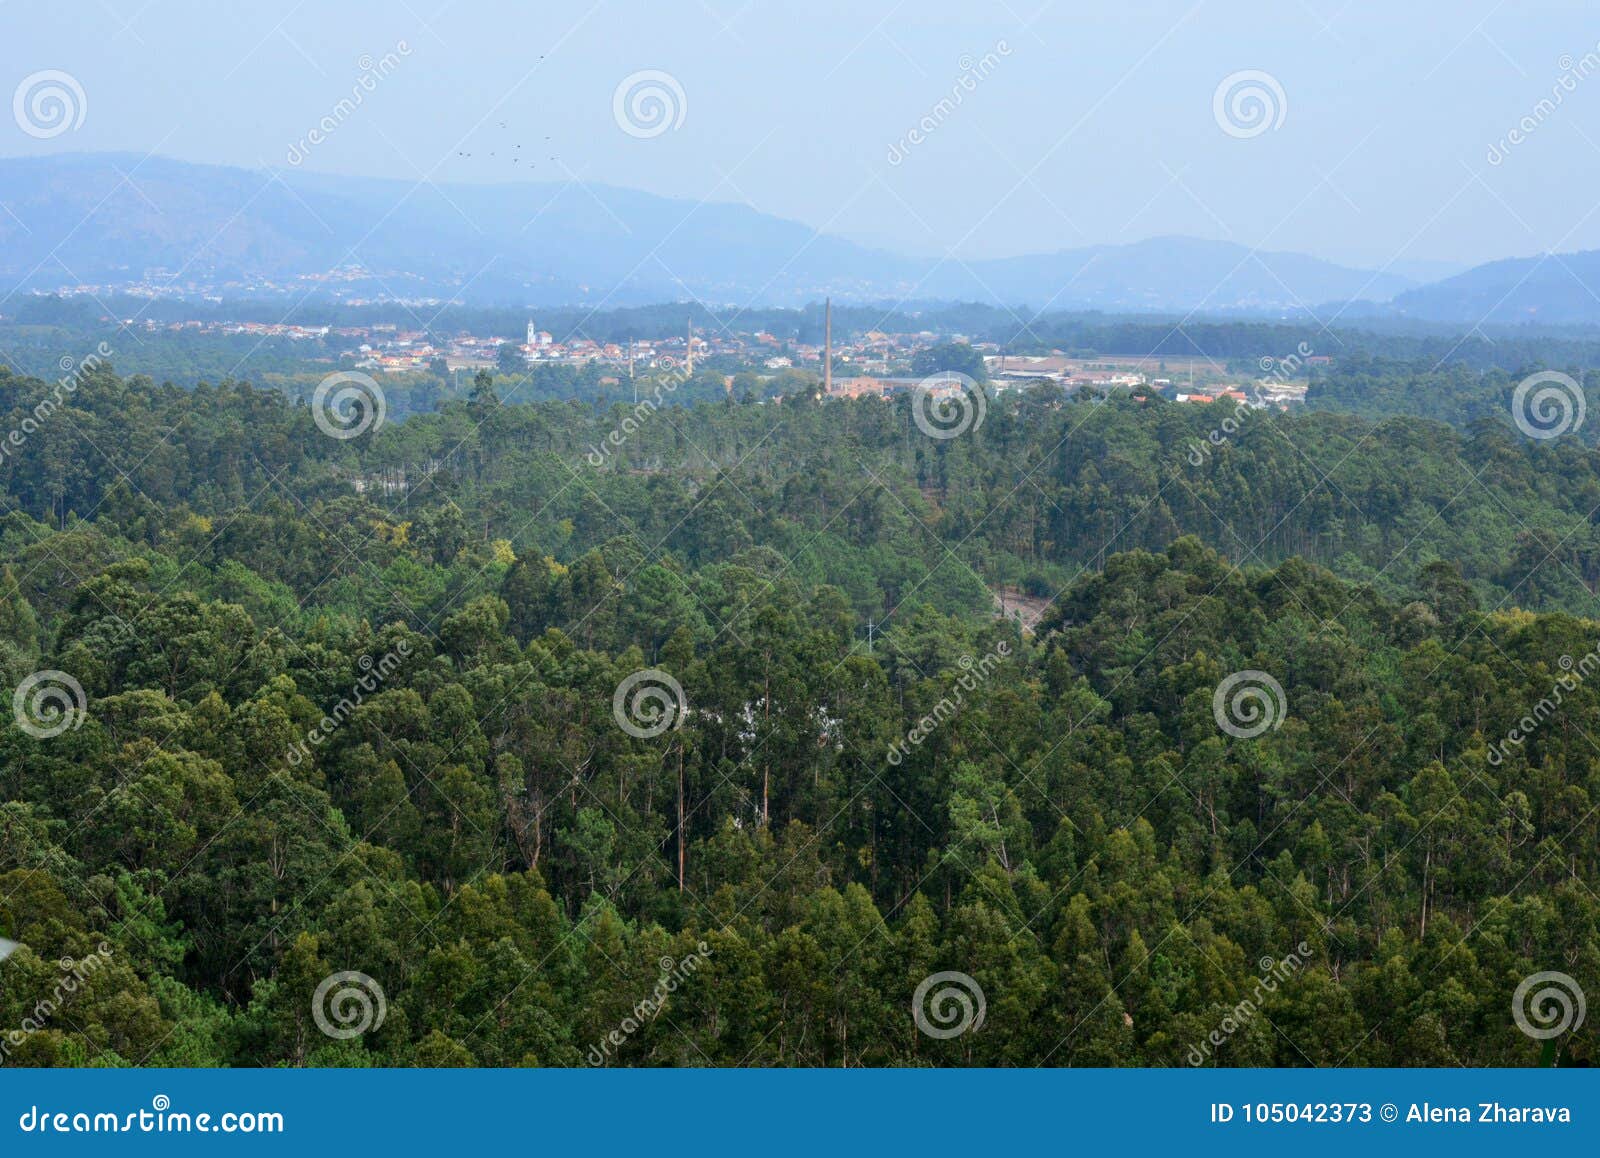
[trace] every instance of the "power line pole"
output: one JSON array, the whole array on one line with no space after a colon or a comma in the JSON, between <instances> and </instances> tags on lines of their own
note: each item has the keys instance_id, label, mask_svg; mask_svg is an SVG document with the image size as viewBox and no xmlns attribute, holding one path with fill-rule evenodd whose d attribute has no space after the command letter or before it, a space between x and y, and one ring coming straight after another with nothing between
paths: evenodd
<instances>
[{"instance_id":1,"label":"power line pole","mask_svg":"<svg viewBox=\"0 0 1600 1158\"><path fill-rule=\"evenodd\" d=\"M832 387L832 352L831 329L831 297L825 300L825 338L824 361L824 392L825 396L831 395Z\"/></svg>"}]
</instances>

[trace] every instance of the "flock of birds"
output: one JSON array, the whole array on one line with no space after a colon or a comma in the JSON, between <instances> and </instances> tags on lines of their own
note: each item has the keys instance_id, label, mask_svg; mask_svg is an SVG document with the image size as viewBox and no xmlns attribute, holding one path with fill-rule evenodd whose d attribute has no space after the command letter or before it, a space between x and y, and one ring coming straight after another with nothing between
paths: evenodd
<instances>
[{"instance_id":1,"label":"flock of birds","mask_svg":"<svg viewBox=\"0 0 1600 1158\"><path fill-rule=\"evenodd\" d=\"M524 148L520 142L512 145L510 157L512 165L519 165L526 155L519 152ZM456 155L461 158L470 158L474 155L471 151L458 150ZM509 122L501 121L497 123L501 130L506 130ZM488 153L488 157L497 157L497 151L492 150ZM530 162L529 169L537 169L537 162ZM558 159L555 155L551 155L547 160L554 161ZM553 138L545 136L544 141L548 142ZM545 59L544 55L540 55L538 60L542 61Z\"/></svg>"},{"instance_id":2,"label":"flock of birds","mask_svg":"<svg viewBox=\"0 0 1600 1158\"><path fill-rule=\"evenodd\" d=\"M511 145L510 160L513 165L520 164L526 154L519 153L523 148L523 144L518 143ZM471 151L458 150L457 157L470 158L474 155ZM508 129L508 122L502 121L498 123L500 130ZM486 154L490 157L497 157L497 151L491 150ZM530 162L530 169L537 168L537 162ZM558 160L554 154L547 158L551 161ZM545 136L543 140L547 142L552 140L551 136Z\"/></svg>"}]
</instances>

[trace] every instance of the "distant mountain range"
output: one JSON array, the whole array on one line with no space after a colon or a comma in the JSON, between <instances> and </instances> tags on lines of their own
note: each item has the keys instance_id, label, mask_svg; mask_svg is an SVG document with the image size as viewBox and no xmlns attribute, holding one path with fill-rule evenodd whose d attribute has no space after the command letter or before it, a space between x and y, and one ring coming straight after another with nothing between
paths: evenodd
<instances>
[{"instance_id":1,"label":"distant mountain range","mask_svg":"<svg viewBox=\"0 0 1600 1158\"><path fill-rule=\"evenodd\" d=\"M1400 293L1392 301L1393 310L1402 315L1431 321L1564 324L1592 324L1600 321L1600 250L1500 260L1480 265L1449 278Z\"/></svg>"},{"instance_id":2,"label":"distant mountain range","mask_svg":"<svg viewBox=\"0 0 1600 1158\"><path fill-rule=\"evenodd\" d=\"M1600 253L1494 262L1425 286L1392 272L1358 270L1301 254L1253 251L1236 243L1173 237L974 262L911 257L861 245L738 205L673 199L615 187L575 183L441 185L285 171L254 171L118 153L0 159L0 292L85 285L242 297L325 295L400 298L454 298L467 303L540 306L578 303L624 305L691 297L713 304L796 305L828 294L842 301L957 300L1046 309L1274 314L1358 301L1361 309L1436 321L1600 321Z\"/></svg>"}]
</instances>

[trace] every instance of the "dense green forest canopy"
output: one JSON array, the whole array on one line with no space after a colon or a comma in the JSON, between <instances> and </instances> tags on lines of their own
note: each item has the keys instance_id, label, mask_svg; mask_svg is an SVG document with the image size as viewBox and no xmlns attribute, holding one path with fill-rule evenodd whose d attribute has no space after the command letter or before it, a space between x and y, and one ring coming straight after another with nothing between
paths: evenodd
<instances>
[{"instance_id":1,"label":"dense green forest canopy","mask_svg":"<svg viewBox=\"0 0 1600 1158\"><path fill-rule=\"evenodd\" d=\"M1577 383L1584 397L1585 417L1600 400L1600 393L1579 364L1566 365L1549 372L1541 362L1479 369L1457 361L1420 361L1362 355L1339 361L1329 368L1313 368L1306 401L1312 408L1359 415L1378 422L1394 416L1416 416L1469 429L1484 421L1502 422L1515 413L1517 387L1532 374L1552 372L1564 374ZM1592 444L1600 437L1600 422L1590 423L1580 420L1571 434Z\"/></svg>"},{"instance_id":2,"label":"dense green forest canopy","mask_svg":"<svg viewBox=\"0 0 1600 1158\"><path fill-rule=\"evenodd\" d=\"M58 416L0 459L0 478L15 510L59 529L76 519L159 547L198 519L223 520L205 553L301 593L316 579L315 602L358 615L374 579L423 545L447 568L464 542L498 540L567 562L614 543L694 569L758 546L778 552L793 574L840 589L860 618L886 618L909 597L952 614L983 606L982 586L1010 585L1046 599L1118 549L1160 549L1187 533L1248 564L1304 557L1400 599L1414 591L1420 570L1437 559L1456 565L1484 604L1590 612L1600 571L1600 459L1576 438L1526 439L1501 414L1463 430L1404 416L1373 420L1322 411L1296 414L1166 404L1155 396L1065 399L1048 387L1008 392L987 403L985 420L967 436L941 441L921 434L908 398L818 402L805 392L766 406L753 389L724 391L716 374L641 395L645 403L503 405L494 383L354 442L323 437L308 408L238 383L186 391L96 368L85 375ZM409 525L403 547L387 531L350 546L350 560L324 560L305 530L319 521L330 534L346 525ZM0 413L17 425L52 387L0 370ZM460 594L460 586L412 590L409 571L384 580L429 614Z\"/></svg>"},{"instance_id":3,"label":"dense green forest canopy","mask_svg":"<svg viewBox=\"0 0 1600 1158\"><path fill-rule=\"evenodd\" d=\"M0 672L8 689L41 674L72 678L85 709L53 735L5 718L0 744L0 933L24 944L4 964L0 1025L23 1025L67 958L100 960L63 1009L7 1050L7 1064L1536 1065L1542 1053L1512 1018L1512 991L1539 969L1600 976L1600 788L1593 585L1600 573L1600 455L1572 438L1537 443L1492 420L1465 431L1414 417L1250 413L1218 441L1219 414L1143 398L1066 402L1053 390L1007 391L959 438L924 435L908 401L725 398L682 406L503 403L486 377L465 397L348 440L326 436L307 407L237 382L185 390L96 368L41 418L51 384L0 370L0 415L25 437L0 459ZM987 1000L982 1029L946 1039L921 1032L909 1006L920 982L945 969L969 973ZM382 986L386 1017L367 1034L320 1032L311 999L328 977L350 969ZM1239 675L1271 678L1270 727L1226 727L1218 691ZM642 674L667 691L668 724L619 698ZM1033 630L994 613L994 592L1031 594L1043 611ZM1563 1065L1596 1060L1593 1024L1556 1043ZM633 1013L670 976L659 1017Z\"/></svg>"}]
</instances>

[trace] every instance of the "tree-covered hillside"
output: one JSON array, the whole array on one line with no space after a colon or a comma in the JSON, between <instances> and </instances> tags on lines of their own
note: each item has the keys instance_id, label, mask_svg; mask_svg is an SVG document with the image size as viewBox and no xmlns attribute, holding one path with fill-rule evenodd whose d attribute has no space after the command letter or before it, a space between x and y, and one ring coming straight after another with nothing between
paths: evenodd
<instances>
[{"instance_id":1,"label":"tree-covered hillside","mask_svg":"<svg viewBox=\"0 0 1600 1158\"><path fill-rule=\"evenodd\" d=\"M188 392L95 370L43 418L34 409L52 386L0 372L0 413L25 436L0 458L0 676L17 697L0 730L0 935L22 944L0 967L3 1064L200 1065L1230 1065L1589 1064L1598 1046L1593 1023L1542 1047L1519 1029L1512 996L1531 973L1596 977L1600 954L1596 621L1596 452L1483 424L1469 435L1420 420L1250 414L1220 443L1206 437L1224 415L1147 400L1065 403L1042 392L988 400L982 422L954 438L930 437L901 402L711 402L655 409L500 404L489 381L439 412L338 439L306 408L236 383ZM1046 608L1032 632L992 611L998 587L1030 593ZM66 958L76 983L56 1001Z\"/></svg>"}]
</instances>

